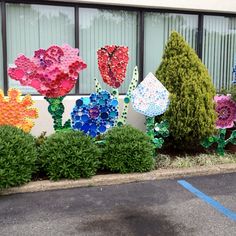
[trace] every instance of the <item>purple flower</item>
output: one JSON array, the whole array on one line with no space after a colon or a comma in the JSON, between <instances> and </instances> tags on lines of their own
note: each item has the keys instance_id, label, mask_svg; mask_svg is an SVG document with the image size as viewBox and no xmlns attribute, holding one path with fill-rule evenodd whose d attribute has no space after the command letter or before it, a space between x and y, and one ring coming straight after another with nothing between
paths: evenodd
<instances>
[{"instance_id":1,"label":"purple flower","mask_svg":"<svg viewBox=\"0 0 236 236\"><path fill-rule=\"evenodd\" d=\"M224 95L222 95L218 96L218 95L214 97L214 99L216 103L216 111L218 115L218 118L216 122L216 127L219 128L230 128L234 126L234 122L236 121L236 102L233 101L230 96Z\"/></svg>"}]
</instances>

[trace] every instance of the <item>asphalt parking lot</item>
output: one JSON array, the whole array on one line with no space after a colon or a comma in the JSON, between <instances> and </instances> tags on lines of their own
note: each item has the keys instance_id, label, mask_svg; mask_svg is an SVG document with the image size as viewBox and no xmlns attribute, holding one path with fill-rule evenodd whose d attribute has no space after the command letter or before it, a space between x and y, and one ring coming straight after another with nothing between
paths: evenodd
<instances>
[{"instance_id":1,"label":"asphalt parking lot","mask_svg":"<svg viewBox=\"0 0 236 236\"><path fill-rule=\"evenodd\" d=\"M161 235L214 235L231 236L236 235L236 204L236 173L226 174L178 179L151 181L110 186L81 188L32 193L18 194L7 196L0 196L0 236L31 235L35 236L62 235L84 235L88 236L97 235L101 236L124 235L152 236Z\"/></svg>"}]
</instances>

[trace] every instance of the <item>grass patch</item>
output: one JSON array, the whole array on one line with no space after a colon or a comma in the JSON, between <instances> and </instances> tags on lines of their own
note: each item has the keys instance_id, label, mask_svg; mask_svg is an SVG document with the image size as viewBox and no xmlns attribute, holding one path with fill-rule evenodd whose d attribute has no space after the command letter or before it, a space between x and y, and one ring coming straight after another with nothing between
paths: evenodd
<instances>
[{"instance_id":1,"label":"grass patch","mask_svg":"<svg viewBox=\"0 0 236 236\"><path fill-rule=\"evenodd\" d=\"M236 154L232 154L227 153L226 152L224 156L220 156L215 154L200 154L192 156L188 155L182 156L171 156L164 154L158 154L158 155L156 159L156 169L177 168L187 168L192 167L207 166L211 166L219 164L223 164L236 163Z\"/></svg>"}]
</instances>

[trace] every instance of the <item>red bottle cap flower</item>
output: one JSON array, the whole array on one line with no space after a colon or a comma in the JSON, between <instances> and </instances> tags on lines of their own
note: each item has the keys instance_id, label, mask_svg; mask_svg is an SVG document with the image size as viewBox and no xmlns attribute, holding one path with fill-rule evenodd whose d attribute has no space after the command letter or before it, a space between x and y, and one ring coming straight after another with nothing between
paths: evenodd
<instances>
[{"instance_id":1,"label":"red bottle cap flower","mask_svg":"<svg viewBox=\"0 0 236 236\"><path fill-rule=\"evenodd\" d=\"M107 45L97 51L98 59L98 65L103 81L113 88L118 88L124 81L126 75L126 71L129 57L128 56L128 47L122 46L111 45Z\"/></svg>"}]
</instances>

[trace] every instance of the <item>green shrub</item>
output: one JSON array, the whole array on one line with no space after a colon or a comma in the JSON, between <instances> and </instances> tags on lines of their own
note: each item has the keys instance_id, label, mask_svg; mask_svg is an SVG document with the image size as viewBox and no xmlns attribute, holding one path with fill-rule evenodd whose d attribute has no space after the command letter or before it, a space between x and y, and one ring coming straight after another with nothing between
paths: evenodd
<instances>
[{"instance_id":1,"label":"green shrub","mask_svg":"<svg viewBox=\"0 0 236 236\"><path fill-rule=\"evenodd\" d=\"M62 178L73 179L78 179L81 177L89 177L95 174L97 170L99 163L99 156L100 152L96 145L95 145L90 137L79 131L68 130L66 131L60 131L55 133L50 136L43 142L39 148L39 157L43 167L51 180L57 180Z\"/></svg>"},{"instance_id":2,"label":"green shrub","mask_svg":"<svg viewBox=\"0 0 236 236\"><path fill-rule=\"evenodd\" d=\"M184 41L183 37L176 32L173 32L170 37L165 49L161 64L156 72L156 76L168 90L171 94L170 98L171 102L169 108L162 118L168 120L170 127L170 136L175 146L181 149L191 149L198 146L198 145L202 139L211 135L215 132L215 124L216 116L213 99L215 94L215 90L210 77L206 68L202 63L193 49Z\"/></svg>"},{"instance_id":3,"label":"green shrub","mask_svg":"<svg viewBox=\"0 0 236 236\"><path fill-rule=\"evenodd\" d=\"M225 95L230 94L232 99L232 100L236 102L236 84L235 83L231 85L229 89L222 89L220 92L220 93Z\"/></svg>"},{"instance_id":4,"label":"green shrub","mask_svg":"<svg viewBox=\"0 0 236 236\"><path fill-rule=\"evenodd\" d=\"M141 131L130 126L124 126L120 127L116 127L112 129L105 134L105 143L102 149L102 164L104 168L116 172L126 173L131 172L143 172L148 171L152 169L154 165L153 152L153 147L152 143L150 139L146 134Z\"/></svg>"},{"instance_id":5,"label":"green shrub","mask_svg":"<svg viewBox=\"0 0 236 236\"><path fill-rule=\"evenodd\" d=\"M231 85L229 92L231 95L232 99L236 102L236 84L232 84L234 85Z\"/></svg>"},{"instance_id":6,"label":"green shrub","mask_svg":"<svg viewBox=\"0 0 236 236\"><path fill-rule=\"evenodd\" d=\"M20 129L10 126L0 126L0 189L1 189L13 186L17 186L25 183L31 180L32 173L35 169L36 152L36 148L33 136L24 132Z\"/></svg>"},{"instance_id":7,"label":"green shrub","mask_svg":"<svg viewBox=\"0 0 236 236\"><path fill-rule=\"evenodd\" d=\"M46 174L44 168L42 167L42 163L39 156L40 150L40 146L45 142L47 138L46 133L46 131L43 131L39 136L35 137L35 142L37 150L37 158L35 163L36 167L36 171L32 177L33 180L45 179L47 175Z\"/></svg>"},{"instance_id":8,"label":"green shrub","mask_svg":"<svg viewBox=\"0 0 236 236\"><path fill-rule=\"evenodd\" d=\"M44 131L37 137L35 137L35 143L37 147L41 147L39 146L42 145L47 138L46 133L46 131Z\"/></svg>"}]
</instances>

